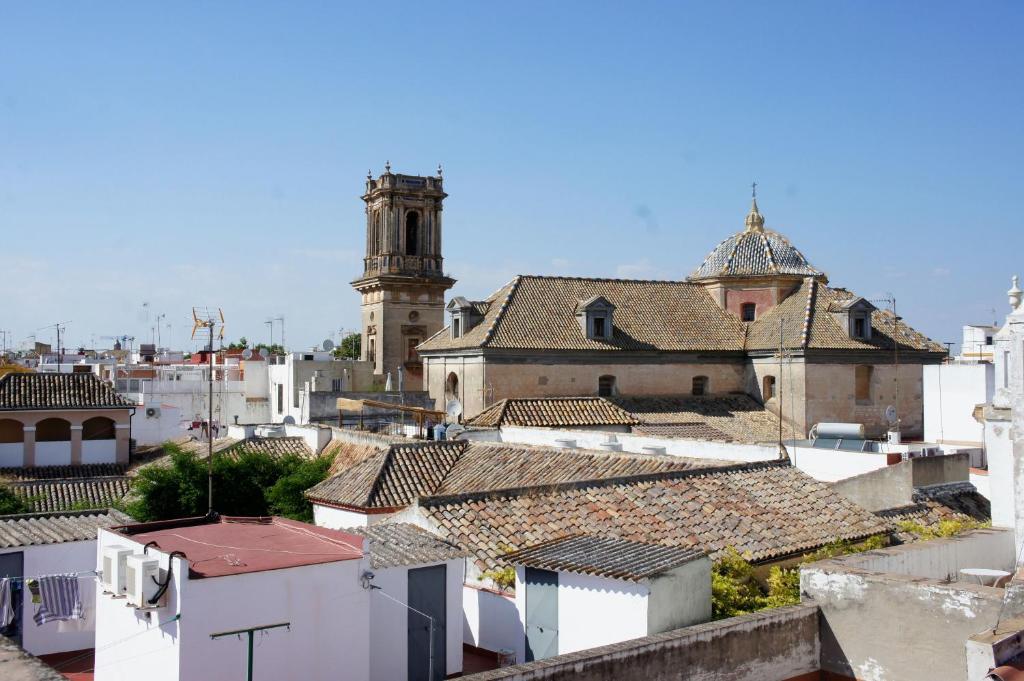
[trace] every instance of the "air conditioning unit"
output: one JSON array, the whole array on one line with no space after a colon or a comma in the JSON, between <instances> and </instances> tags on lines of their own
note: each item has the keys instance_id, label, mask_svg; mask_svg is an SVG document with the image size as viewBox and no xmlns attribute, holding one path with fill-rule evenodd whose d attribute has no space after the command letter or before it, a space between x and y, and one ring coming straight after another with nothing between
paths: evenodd
<instances>
[{"instance_id":1,"label":"air conditioning unit","mask_svg":"<svg viewBox=\"0 0 1024 681\"><path fill-rule=\"evenodd\" d=\"M124 594L126 589L125 567L127 558L134 553L134 549L119 545L109 545L103 549L102 558L102 587L104 592L114 594L115 596Z\"/></svg>"},{"instance_id":2,"label":"air conditioning unit","mask_svg":"<svg viewBox=\"0 0 1024 681\"><path fill-rule=\"evenodd\" d=\"M145 410L145 414L147 418L158 418L160 415L160 409L156 407L147 407Z\"/></svg>"},{"instance_id":3,"label":"air conditioning unit","mask_svg":"<svg viewBox=\"0 0 1024 681\"><path fill-rule=\"evenodd\" d=\"M135 554L127 557L126 562L126 589L128 604L138 608L150 608L159 607L159 604L150 604L149 600L153 597L159 588L157 581L161 579L159 559L143 554Z\"/></svg>"}]
</instances>

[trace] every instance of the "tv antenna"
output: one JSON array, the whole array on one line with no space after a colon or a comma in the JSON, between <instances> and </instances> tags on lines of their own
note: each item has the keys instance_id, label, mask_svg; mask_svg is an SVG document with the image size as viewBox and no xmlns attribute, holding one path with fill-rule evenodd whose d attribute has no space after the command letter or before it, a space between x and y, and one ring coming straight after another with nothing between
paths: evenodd
<instances>
[{"instance_id":1,"label":"tv antenna","mask_svg":"<svg viewBox=\"0 0 1024 681\"><path fill-rule=\"evenodd\" d=\"M69 320L38 328L37 331L49 329L56 329L57 347L57 372L60 373L60 366L63 362L63 354L61 340L61 334L66 331L66 325L71 322Z\"/></svg>"},{"instance_id":2,"label":"tv antenna","mask_svg":"<svg viewBox=\"0 0 1024 681\"><path fill-rule=\"evenodd\" d=\"M208 365L209 407L207 426L208 450L208 515L212 517L213 513L213 360L214 347L213 343L215 334L219 333L219 338L223 341L225 324L224 316L221 309L217 308L215 313L211 308L194 308L192 336L193 340L200 328L208 331L209 343Z\"/></svg>"}]
</instances>

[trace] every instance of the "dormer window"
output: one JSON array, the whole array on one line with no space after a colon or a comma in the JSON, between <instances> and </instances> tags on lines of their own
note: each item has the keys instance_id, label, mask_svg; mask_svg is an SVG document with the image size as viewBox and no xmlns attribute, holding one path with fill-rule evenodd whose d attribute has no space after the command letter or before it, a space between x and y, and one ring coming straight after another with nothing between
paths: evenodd
<instances>
[{"instance_id":1,"label":"dormer window","mask_svg":"<svg viewBox=\"0 0 1024 681\"><path fill-rule=\"evenodd\" d=\"M836 321L844 328L851 339L866 341L870 340L872 336L871 316L876 307L863 298L855 298L832 306L831 312Z\"/></svg>"},{"instance_id":2,"label":"dormer window","mask_svg":"<svg viewBox=\"0 0 1024 681\"><path fill-rule=\"evenodd\" d=\"M593 296L578 302L575 312L581 331L586 338L594 340L605 341L611 340L613 336L613 314L616 307L603 296Z\"/></svg>"},{"instance_id":3,"label":"dormer window","mask_svg":"<svg viewBox=\"0 0 1024 681\"><path fill-rule=\"evenodd\" d=\"M451 326L452 338L459 338L461 335L461 315L453 314Z\"/></svg>"},{"instance_id":4,"label":"dormer window","mask_svg":"<svg viewBox=\"0 0 1024 681\"><path fill-rule=\"evenodd\" d=\"M460 296L452 299L446 308L451 315L450 331L453 339L458 338L467 333L478 323L483 319L483 310L480 309L481 303L474 303Z\"/></svg>"}]
</instances>

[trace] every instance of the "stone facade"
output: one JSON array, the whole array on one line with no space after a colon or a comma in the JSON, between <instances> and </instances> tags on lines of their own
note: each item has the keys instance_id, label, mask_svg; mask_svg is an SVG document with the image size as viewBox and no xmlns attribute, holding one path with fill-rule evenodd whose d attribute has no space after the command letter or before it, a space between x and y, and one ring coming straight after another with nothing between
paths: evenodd
<instances>
[{"instance_id":1,"label":"stone facade","mask_svg":"<svg viewBox=\"0 0 1024 681\"><path fill-rule=\"evenodd\" d=\"M388 163L385 173L376 179L368 175L363 199L366 204L366 253L363 276L351 283L362 297L362 360L373 362L374 374L383 383L390 372L396 388L399 370L404 373L404 389L419 390L422 386L422 364L415 349L418 345L443 327L444 293L456 282L443 274L441 213L445 196L440 166L437 176L412 176L392 173Z\"/></svg>"}]
</instances>

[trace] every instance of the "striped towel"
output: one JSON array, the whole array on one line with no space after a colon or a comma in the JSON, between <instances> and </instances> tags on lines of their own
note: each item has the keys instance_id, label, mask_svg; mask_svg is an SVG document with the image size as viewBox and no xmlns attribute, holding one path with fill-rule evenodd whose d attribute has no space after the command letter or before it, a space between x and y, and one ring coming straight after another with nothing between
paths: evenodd
<instances>
[{"instance_id":1,"label":"striped towel","mask_svg":"<svg viewBox=\"0 0 1024 681\"><path fill-rule=\"evenodd\" d=\"M4 629L13 621L15 614L14 609L12 587L12 581L7 578L0 578L0 629Z\"/></svg>"},{"instance_id":2,"label":"striped towel","mask_svg":"<svg viewBox=\"0 0 1024 681\"><path fill-rule=\"evenodd\" d=\"M51 621L58 621L83 618L82 607L78 586L78 577L74 575L54 575L39 578L39 587L41 598L41 603L34 615L34 619L37 625L41 625Z\"/></svg>"}]
</instances>

